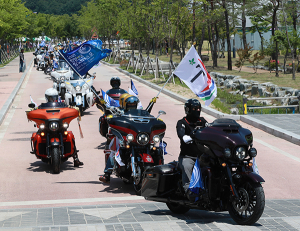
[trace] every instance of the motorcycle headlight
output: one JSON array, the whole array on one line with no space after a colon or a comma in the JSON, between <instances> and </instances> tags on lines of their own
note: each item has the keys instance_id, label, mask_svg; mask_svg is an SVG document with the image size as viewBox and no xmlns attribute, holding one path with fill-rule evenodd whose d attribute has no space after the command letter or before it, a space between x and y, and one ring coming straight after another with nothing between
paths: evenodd
<instances>
[{"instance_id":1,"label":"motorcycle headlight","mask_svg":"<svg viewBox=\"0 0 300 231\"><path fill-rule=\"evenodd\" d=\"M229 148L225 148L224 151L224 155L227 159L228 158L231 156L231 150Z\"/></svg>"},{"instance_id":2,"label":"motorcycle headlight","mask_svg":"<svg viewBox=\"0 0 300 231\"><path fill-rule=\"evenodd\" d=\"M50 130L53 131L57 131L59 129L59 125L58 122L50 122L49 127Z\"/></svg>"},{"instance_id":3,"label":"motorcycle headlight","mask_svg":"<svg viewBox=\"0 0 300 231\"><path fill-rule=\"evenodd\" d=\"M46 129L45 128L45 125L44 124L40 124L39 128L42 130Z\"/></svg>"},{"instance_id":4,"label":"motorcycle headlight","mask_svg":"<svg viewBox=\"0 0 300 231\"><path fill-rule=\"evenodd\" d=\"M84 88L85 90L89 88L90 87L86 84L84 84L83 86L83 90Z\"/></svg>"},{"instance_id":5,"label":"motorcycle headlight","mask_svg":"<svg viewBox=\"0 0 300 231\"><path fill-rule=\"evenodd\" d=\"M82 90L81 89L81 87L80 86L76 86L75 90L78 91Z\"/></svg>"},{"instance_id":6,"label":"motorcycle headlight","mask_svg":"<svg viewBox=\"0 0 300 231\"><path fill-rule=\"evenodd\" d=\"M132 142L134 140L134 136L132 134L128 134L126 137L126 138L128 142Z\"/></svg>"},{"instance_id":7,"label":"motorcycle headlight","mask_svg":"<svg viewBox=\"0 0 300 231\"><path fill-rule=\"evenodd\" d=\"M160 137L157 135L156 134L153 138L154 143L156 143L160 142Z\"/></svg>"},{"instance_id":8,"label":"motorcycle headlight","mask_svg":"<svg viewBox=\"0 0 300 231\"><path fill-rule=\"evenodd\" d=\"M137 142L141 145L145 145L149 142L149 138L148 134L144 133L139 133L141 134L138 134L137 138Z\"/></svg>"},{"instance_id":9,"label":"motorcycle headlight","mask_svg":"<svg viewBox=\"0 0 300 231\"><path fill-rule=\"evenodd\" d=\"M69 127L69 124L65 122L63 125L63 128L66 129Z\"/></svg>"},{"instance_id":10,"label":"motorcycle headlight","mask_svg":"<svg viewBox=\"0 0 300 231\"><path fill-rule=\"evenodd\" d=\"M62 81L66 80L65 79L65 77L63 76L59 79Z\"/></svg>"},{"instance_id":11,"label":"motorcycle headlight","mask_svg":"<svg viewBox=\"0 0 300 231\"><path fill-rule=\"evenodd\" d=\"M246 156L246 149L243 147L238 147L235 152L236 157L240 160L243 160Z\"/></svg>"},{"instance_id":12,"label":"motorcycle headlight","mask_svg":"<svg viewBox=\"0 0 300 231\"><path fill-rule=\"evenodd\" d=\"M249 154L251 157L256 157L257 154L257 150L255 148L251 148L250 147Z\"/></svg>"}]
</instances>

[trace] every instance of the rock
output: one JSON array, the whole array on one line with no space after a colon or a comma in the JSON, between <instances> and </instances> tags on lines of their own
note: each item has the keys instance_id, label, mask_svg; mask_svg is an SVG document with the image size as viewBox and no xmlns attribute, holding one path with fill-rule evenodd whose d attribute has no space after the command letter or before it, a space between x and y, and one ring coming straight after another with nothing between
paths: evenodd
<instances>
[{"instance_id":1,"label":"rock","mask_svg":"<svg viewBox=\"0 0 300 231\"><path fill-rule=\"evenodd\" d=\"M285 96L285 91L277 91L277 97L281 97Z\"/></svg>"},{"instance_id":2,"label":"rock","mask_svg":"<svg viewBox=\"0 0 300 231\"><path fill-rule=\"evenodd\" d=\"M290 99L288 103L288 105L298 105L299 104L299 100L297 99Z\"/></svg>"},{"instance_id":3,"label":"rock","mask_svg":"<svg viewBox=\"0 0 300 231\"><path fill-rule=\"evenodd\" d=\"M232 108L230 109L231 113L231 114L238 115L239 113L239 109L237 108Z\"/></svg>"},{"instance_id":4,"label":"rock","mask_svg":"<svg viewBox=\"0 0 300 231\"><path fill-rule=\"evenodd\" d=\"M233 89L231 90L239 89L241 87L237 84L233 83L231 88Z\"/></svg>"},{"instance_id":5,"label":"rock","mask_svg":"<svg viewBox=\"0 0 300 231\"><path fill-rule=\"evenodd\" d=\"M200 56L202 61L209 61L209 56L207 55L202 55Z\"/></svg>"},{"instance_id":6,"label":"rock","mask_svg":"<svg viewBox=\"0 0 300 231\"><path fill-rule=\"evenodd\" d=\"M258 85L253 85L251 91L251 95L257 95L258 93Z\"/></svg>"},{"instance_id":7,"label":"rock","mask_svg":"<svg viewBox=\"0 0 300 231\"><path fill-rule=\"evenodd\" d=\"M259 96L263 96L265 91L266 91L266 88L261 86L258 87L258 92Z\"/></svg>"},{"instance_id":8,"label":"rock","mask_svg":"<svg viewBox=\"0 0 300 231\"><path fill-rule=\"evenodd\" d=\"M271 97L272 94L270 92L266 91L264 91L264 95L262 96L267 97Z\"/></svg>"},{"instance_id":9,"label":"rock","mask_svg":"<svg viewBox=\"0 0 300 231\"><path fill-rule=\"evenodd\" d=\"M221 78L219 78L218 77L217 82L219 86L223 86L224 84L224 80Z\"/></svg>"},{"instance_id":10,"label":"rock","mask_svg":"<svg viewBox=\"0 0 300 231\"><path fill-rule=\"evenodd\" d=\"M291 88L290 89L286 89L286 94L290 94L292 96L294 93L295 89Z\"/></svg>"}]
</instances>

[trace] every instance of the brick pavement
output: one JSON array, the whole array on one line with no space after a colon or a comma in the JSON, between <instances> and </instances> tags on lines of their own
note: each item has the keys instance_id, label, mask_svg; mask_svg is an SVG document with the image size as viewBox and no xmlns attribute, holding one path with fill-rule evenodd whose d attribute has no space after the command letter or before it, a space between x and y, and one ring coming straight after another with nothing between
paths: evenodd
<instances>
[{"instance_id":1,"label":"brick pavement","mask_svg":"<svg viewBox=\"0 0 300 231\"><path fill-rule=\"evenodd\" d=\"M227 212L209 212L197 210L191 210L184 215L172 214L164 203L151 202L123 204L107 204L83 206L55 207L22 209L6 209L0 210L0 230L40 231L44 230L71 231L75 230L78 231L82 230L93 231L105 230L110 231L139 231L182 230L300 230L300 200L266 200L266 206L263 214L260 220L254 226L242 226L238 225L232 220Z\"/></svg>"}]
</instances>

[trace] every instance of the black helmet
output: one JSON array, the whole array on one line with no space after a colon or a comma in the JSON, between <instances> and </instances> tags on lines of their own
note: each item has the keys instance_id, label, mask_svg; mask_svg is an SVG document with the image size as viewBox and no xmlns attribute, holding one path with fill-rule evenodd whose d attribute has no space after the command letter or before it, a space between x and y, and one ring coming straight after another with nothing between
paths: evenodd
<instances>
[{"instance_id":1,"label":"black helmet","mask_svg":"<svg viewBox=\"0 0 300 231\"><path fill-rule=\"evenodd\" d=\"M110 85L111 85L113 89L118 89L120 87L121 83L120 78L118 77L112 77L110 81Z\"/></svg>"},{"instance_id":2,"label":"black helmet","mask_svg":"<svg viewBox=\"0 0 300 231\"><path fill-rule=\"evenodd\" d=\"M123 104L125 111L127 111L131 109L137 109L137 106L139 102L139 99L135 96L131 96L126 99L125 100Z\"/></svg>"},{"instance_id":3,"label":"black helmet","mask_svg":"<svg viewBox=\"0 0 300 231\"><path fill-rule=\"evenodd\" d=\"M200 117L201 107L201 103L196 99L190 99L188 100L187 100L184 106L185 114L186 112L187 116L189 116L194 118L198 118Z\"/></svg>"}]
</instances>

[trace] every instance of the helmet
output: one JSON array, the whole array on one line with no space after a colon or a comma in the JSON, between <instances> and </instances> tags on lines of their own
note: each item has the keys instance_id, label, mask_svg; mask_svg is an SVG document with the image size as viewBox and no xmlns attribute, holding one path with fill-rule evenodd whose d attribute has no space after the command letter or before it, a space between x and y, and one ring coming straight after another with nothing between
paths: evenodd
<instances>
[{"instance_id":1,"label":"helmet","mask_svg":"<svg viewBox=\"0 0 300 231\"><path fill-rule=\"evenodd\" d=\"M127 98L125 97L132 96L127 93L125 93L123 94L119 97L119 102L120 108L123 108L123 104L125 99Z\"/></svg>"},{"instance_id":2,"label":"helmet","mask_svg":"<svg viewBox=\"0 0 300 231\"><path fill-rule=\"evenodd\" d=\"M53 88L50 88L46 90L45 93L46 102L58 102L58 92L57 90Z\"/></svg>"},{"instance_id":3,"label":"helmet","mask_svg":"<svg viewBox=\"0 0 300 231\"><path fill-rule=\"evenodd\" d=\"M112 77L110 81L110 86L111 84L112 88L117 89L120 87L121 83L120 78L118 77Z\"/></svg>"},{"instance_id":4,"label":"helmet","mask_svg":"<svg viewBox=\"0 0 300 231\"><path fill-rule=\"evenodd\" d=\"M187 100L184 106L185 114L186 112L187 116L194 117L194 118L198 118L200 117L201 107L201 103L196 99L190 99L188 100Z\"/></svg>"},{"instance_id":5,"label":"helmet","mask_svg":"<svg viewBox=\"0 0 300 231\"><path fill-rule=\"evenodd\" d=\"M137 106L139 102L139 100L136 96L132 96L131 94L131 96L124 100L123 106L126 112L127 111L131 109L137 109Z\"/></svg>"}]
</instances>

